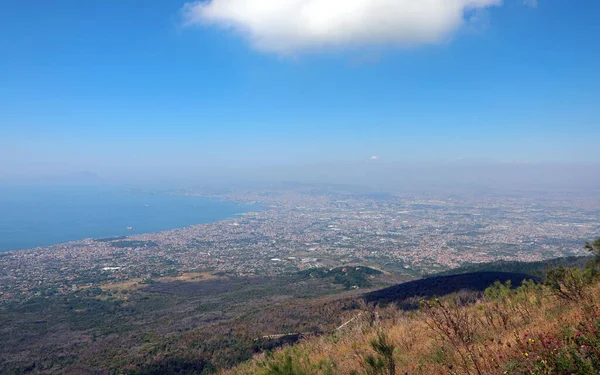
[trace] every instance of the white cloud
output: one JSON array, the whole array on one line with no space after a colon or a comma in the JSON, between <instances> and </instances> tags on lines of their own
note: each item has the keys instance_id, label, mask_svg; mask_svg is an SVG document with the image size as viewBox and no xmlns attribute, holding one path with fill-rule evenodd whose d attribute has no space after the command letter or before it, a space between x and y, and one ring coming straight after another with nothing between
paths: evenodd
<instances>
[{"instance_id":1,"label":"white cloud","mask_svg":"<svg viewBox=\"0 0 600 375\"><path fill-rule=\"evenodd\" d=\"M379 156L371 156L370 159L373 160L378 160L379 158Z\"/></svg>"},{"instance_id":2,"label":"white cloud","mask_svg":"<svg viewBox=\"0 0 600 375\"><path fill-rule=\"evenodd\" d=\"M537 0L523 0L525 5L534 8L536 8L538 4Z\"/></svg>"},{"instance_id":3,"label":"white cloud","mask_svg":"<svg viewBox=\"0 0 600 375\"><path fill-rule=\"evenodd\" d=\"M291 53L299 51L329 47L387 44L406 45L437 43L446 39L466 22L465 12L482 9L500 4L502 0L208 0L185 4L183 11L186 26L201 24L218 25L233 29L247 37L254 47L261 50L282 53ZM535 0L523 0L529 2Z\"/></svg>"}]
</instances>

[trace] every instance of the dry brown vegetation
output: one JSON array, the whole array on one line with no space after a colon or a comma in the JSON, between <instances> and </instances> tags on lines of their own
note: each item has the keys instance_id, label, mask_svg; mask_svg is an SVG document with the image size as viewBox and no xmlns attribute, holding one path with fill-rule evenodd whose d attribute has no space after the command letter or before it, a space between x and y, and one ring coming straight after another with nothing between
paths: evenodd
<instances>
[{"instance_id":1,"label":"dry brown vegetation","mask_svg":"<svg viewBox=\"0 0 600 375\"><path fill-rule=\"evenodd\" d=\"M136 279L126 282L110 283L73 290L67 295L51 295L0 306L0 333L4 339L0 343L0 374L58 374L75 368L79 372L83 368L105 374L202 374L213 373L222 367L228 368L249 359L259 351L271 349L293 341L298 337L286 337L281 340L254 340L263 336L285 333L319 333L332 331L354 309L361 294L371 289L347 290L341 282L369 282L383 287L401 280L386 277L389 282L385 283L377 275L376 279L352 277L343 278L336 283L334 272L332 276L316 277L301 273L271 277L229 277L218 274L202 273L187 273L183 275L151 279Z\"/></svg>"},{"instance_id":2,"label":"dry brown vegetation","mask_svg":"<svg viewBox=\"0 0 600 375\"><path fill-rule=\"evenodd\" d=\"M515 289L498 283L487 289L484 297L474 298L472 294L459 293L446 298L423 301L421 309L412 313L398 310L392 306L377 308L363 307L363 313L343 330L332 335L309 338L293 346L257 356L251 361L224 373L232 375L261 374L265 375L286 374L293 375L316 374L479 374L598 374L600 367L600 284L596 281L577 290L557 290L548 286L527 282ZM563 297L565 292L578 296L574 299ZM391 358L386 358L385 350L391 351ZM383 336L384 350L380 349Z\"/></svg>"}]
</instances>

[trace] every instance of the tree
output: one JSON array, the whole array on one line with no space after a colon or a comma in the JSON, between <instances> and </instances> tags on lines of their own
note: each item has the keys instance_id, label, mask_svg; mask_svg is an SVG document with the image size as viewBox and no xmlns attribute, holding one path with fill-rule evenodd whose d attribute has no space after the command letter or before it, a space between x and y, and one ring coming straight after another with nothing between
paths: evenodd
<instances>
[{"instance_id":1,"label":"tree","mask_svg":"<svg viewBox=\"0 0 600 375\"><path fill-rule=\"evenodd\" d=\"M590 252L594 257L594 259L590 262L590 266L597 268L598 264L600 264L600 237L598 237L592 242L586 242L584 246L584 248Z\"/></svg>"},{"instance_id":2,"label":"tree","mask_svg":"<svg viewBox=\"0 0 600 375\"><path fill-rule=\"evenodd\" d=\"M600 237L591 242L586 242L584 248L590 252L594 257L586 265L585 269L560 267L548 271L545 283L555 295L561 298L573 301L580 301L586 297L586 287L594 281L597 277L600 264Z\"/></svg>"}]
</instances>

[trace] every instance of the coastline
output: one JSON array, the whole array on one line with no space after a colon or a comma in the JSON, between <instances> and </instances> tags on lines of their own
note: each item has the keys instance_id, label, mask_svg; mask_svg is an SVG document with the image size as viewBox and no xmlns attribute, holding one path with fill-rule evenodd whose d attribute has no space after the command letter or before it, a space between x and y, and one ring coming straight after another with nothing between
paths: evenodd
<instances>
[{"instance_id":1,"label":"coastline","mask_svg":"<svg viewBox=\"0 0 600 375\"><path fill-rule=\"evenodd\" d=\"M268 209L257 202L246 202L242 200L234 200L219 196L206 196L175 194L168 192L152 193L148 192L136 193L121 191L114 195L121 197L133 196L140 197L147 197L167 199L174 197L196 198L200 200L200 206L204 205L213 212L205 217L191 218L189 212L198 206L198 204L184 204L178 203L179 209L187 211L183 218L175 216L171 222L165 219L160 224L141 222L134 223L129 221L117 228L103 229L101 222L97 228L86 228L87 233L95 232L99 234L84 235L76 238L75 234L62 234L55 237L66 238L54 241L42 238L39 245L31 246L17 246L8 248L0 242L0 256L5 256L10 253L32 251L46 251L61 245L72 245L105 238L119 237L132 238L144 235L158 234L164 232L236 219L248 214L263 211ZM37 230L41 233L40 237L44 237L49 230L42 227L35 230L30 230L26 233L11 233L11 224L4 228L0 227L0 234L4 233L8 237L15 237L15 242L22 242L18 236L35 237ZM224 214L219 213L219 207L214 203L223 204ZM154 212L155 216L164 217L161 212ZM134 219L143 221L139 215ZM146 209L149 205L144 204ZM101 195L100 199L105 198ZM69 228L68 224L64 226Z\"/></svg>"}]
</instances>

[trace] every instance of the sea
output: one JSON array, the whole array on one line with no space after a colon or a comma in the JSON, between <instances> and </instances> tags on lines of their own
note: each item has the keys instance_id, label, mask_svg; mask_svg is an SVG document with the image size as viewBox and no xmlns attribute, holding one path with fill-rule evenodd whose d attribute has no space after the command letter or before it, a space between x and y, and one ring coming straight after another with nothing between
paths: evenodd
<instances>
[{"instance_id":1,"label":"sea","mask_svg":"<svg viewBox=\"0 0 600 375\"><path fill-rule=\"evenodd\" d=\"M262 209L258 204L245 204L213 198L163 194L133 193L128 189L120 187L66 187L62 186L46 187L0 187L0 252L46 246L87 238L103 238L155 232L230 219L245 213Z\"/></svg>"}]
</instances>

